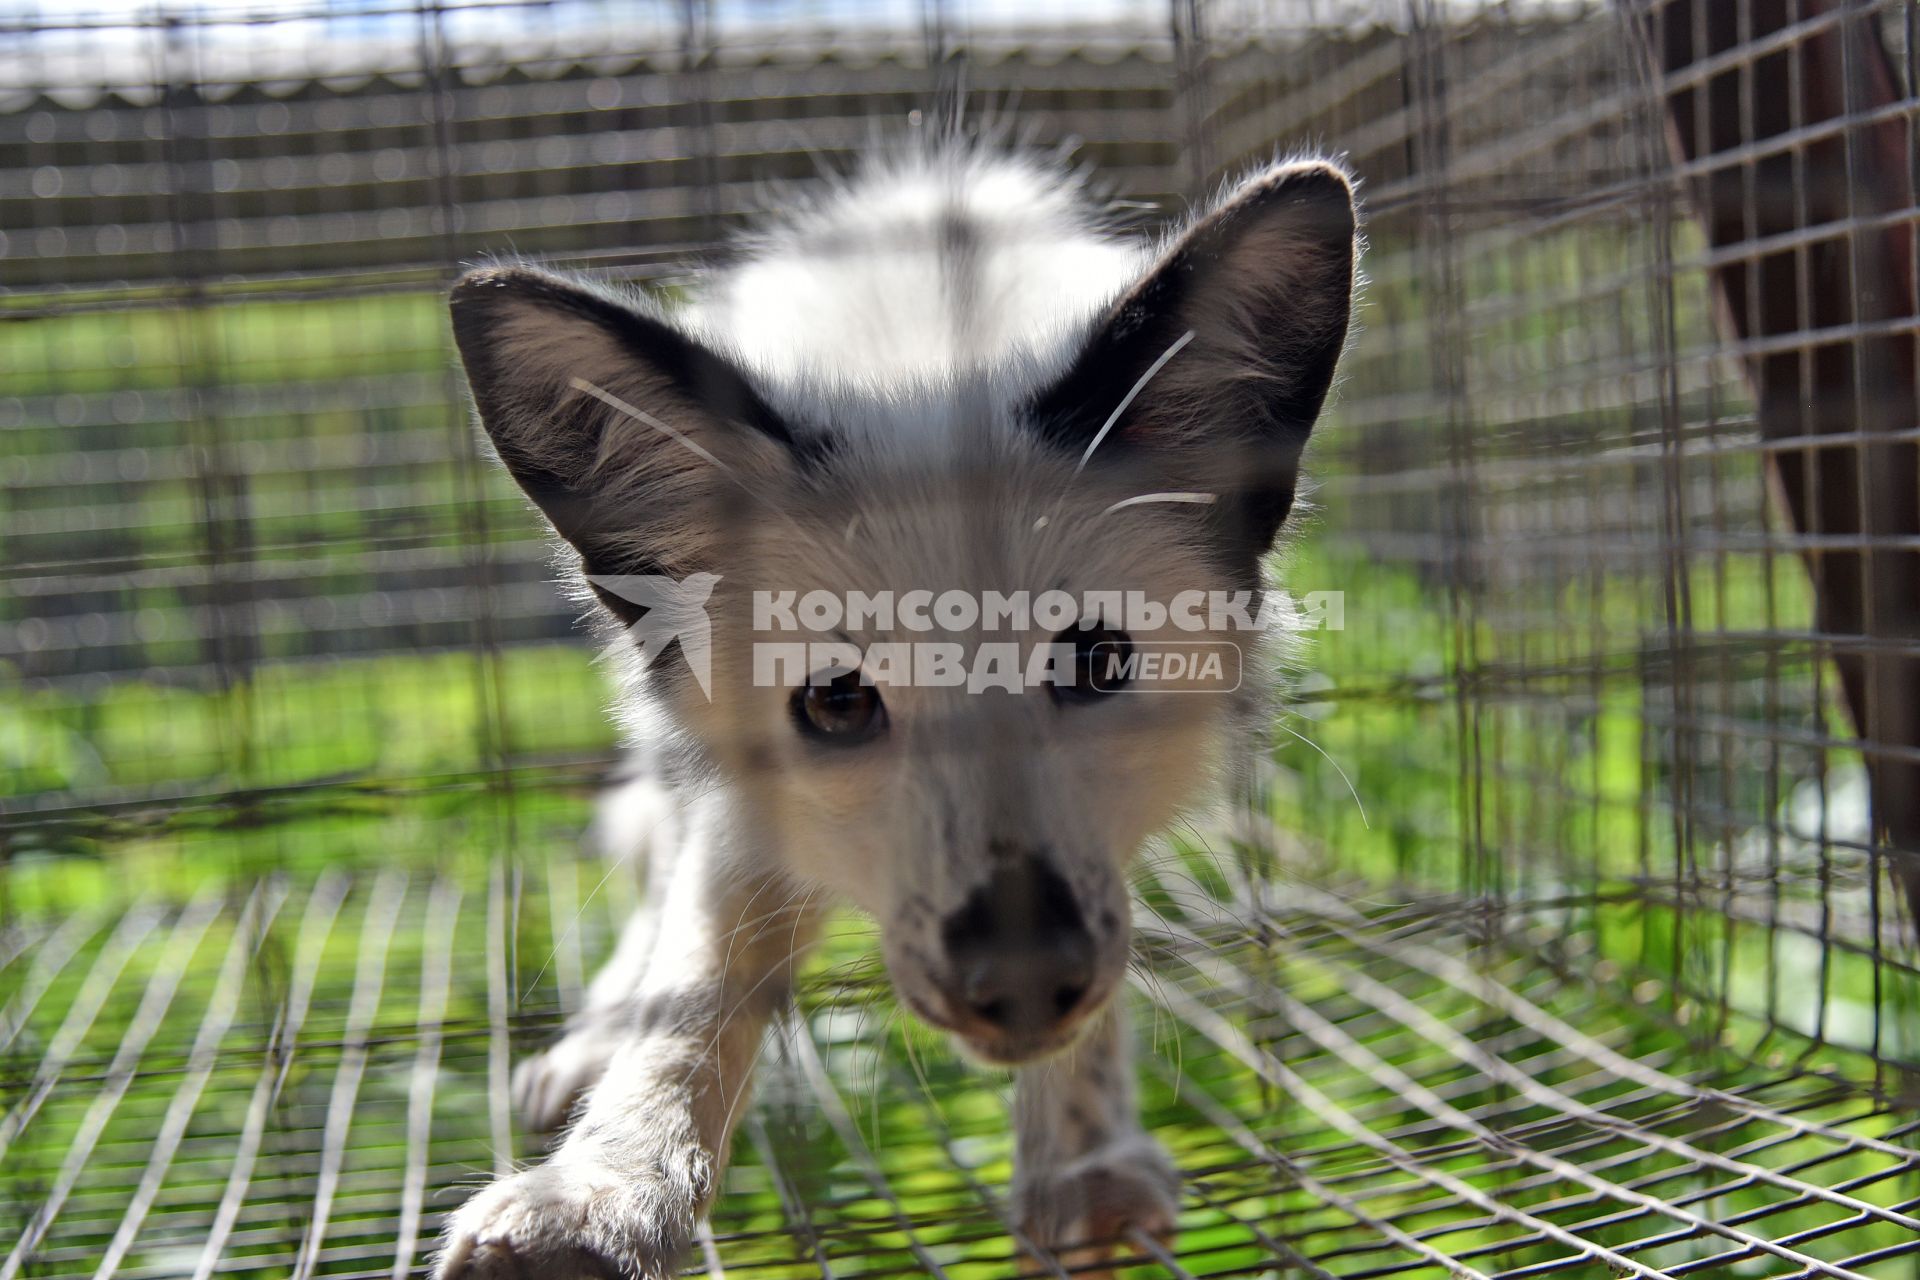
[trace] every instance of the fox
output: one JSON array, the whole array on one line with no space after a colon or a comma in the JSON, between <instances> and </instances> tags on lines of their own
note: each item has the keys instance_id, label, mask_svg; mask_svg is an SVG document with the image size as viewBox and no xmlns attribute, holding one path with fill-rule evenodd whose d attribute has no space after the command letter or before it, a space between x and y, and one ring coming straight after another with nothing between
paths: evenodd
<instances>
[{"instance_id":1,"label":"fox","mask_svg":"<svg viewBox=\"0 0 1920 1280\"><path fill-rule=\"evenodd\" d=\"M1126 227L1065 164L1004 148L946 142L898 148L770 216L671 298L510 261L475 266L451 288L451 326L481 430L553 537L560 576L598 625L618 675L613 710L637 762L602 813L602 831L646 866L643 902L556 1043L515 1070L514 1102L529 1129L565 1129L544 1160L485 1185L449 1216L434 1267L439 1280L676 1275L717 1193L765 1032L793 998L796 972L828 912L847 905L871 918L896 1000L979 1064L1012 1072L1015 1168L1004 1215L1023 1251L1097 1266L1142 1237L1172 1240L1181 1207L1178 1169L1139 1119L1124 998L1132 940L1129 871L1145 845L1231 779L1270 717L1260 680L1146 686L1109 659L1191 639L1166 612L1120 610L1113 601L1198 591L1264 599L1273 550L1293 526L1305 450L1347 349L1363 242L1355 179L1340 159L1305 152L1260 163L1157 234ZM871 678L877 648L939 644L960 660L998 644L1039 676L978 681ZM978 615L947 596L1054 592L1054 607ZM934 612L809 609L809 601L932 595ZM828 663L790 645L793 602L823 619Z\"/></svg>"}]
</instances>

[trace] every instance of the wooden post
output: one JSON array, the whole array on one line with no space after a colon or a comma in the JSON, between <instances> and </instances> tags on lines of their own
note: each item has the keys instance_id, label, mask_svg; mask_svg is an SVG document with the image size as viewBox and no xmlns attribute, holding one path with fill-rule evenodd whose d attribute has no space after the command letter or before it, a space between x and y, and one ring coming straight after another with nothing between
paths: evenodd
<instances>
[{"instance_id":1,"label":"wooden post","mask_svg":"<svg viewBox=\"0 0 1920 1280\"><path fill-rule=\"evenodd\" d=\"M1875 838L1885 840L1911 909L1920 919L1920 449L1916 448L1914 116L1871 14L1845 0L1657 0L1641 6L1641 29L1651 45L1675 160L1687 169L1690 194L1717 261L1711 272L1725 332L1745 353L1773 479L1815 588L1817 629L1829 647L1869 771Z\"/></svg>"}]
</instances>

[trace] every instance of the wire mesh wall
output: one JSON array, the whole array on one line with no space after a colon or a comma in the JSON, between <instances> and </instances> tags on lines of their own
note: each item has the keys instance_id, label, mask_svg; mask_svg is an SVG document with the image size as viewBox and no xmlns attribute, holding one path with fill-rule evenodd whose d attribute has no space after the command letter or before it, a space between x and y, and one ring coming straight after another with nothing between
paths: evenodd
<instances>
[{"instance_id":1,"label":"wire mesh wall","mask_svg":"<svg viewBox=\"0 0 1920 1280\"><path fill-rule=\"evenodd\" d=\"M956 96L1089 164L1150 226L1245 164L1306 141L1345 151L1367 186L1370 285L1337 404L1310 457L1316 513L1285 567L1294 586L1345 591L1345 629L1320 635L1252 799L1212 828L1182 829L1141 875L1145 1109L1189 1181L1178 1244L1140 1242L1139 1276L1914 1275L1920 1253L1920 999L1899 874L1918 850L1915 427L1916 6L1821 0L1589 5L1102 0L1091 7L821 0L707 4L344 1L316 6L0 7L0 414L5 591L1 593L0 1276L404 1275L422 1270L439 1220L475 1178L537 1152L507 1113L507 1069L573 1009L634 888L576 853L594 785L615 758L603 691L524 504L480 456L445 331L443 290L462 261L511 250L673 290L677 273L790 183L803 187ZM713 1276L1013 1275L1001 1082L962 1070L887 1017L880 975L854 933L829 948L775 1050L699 1262Z\"/></svg>"}]
</instances>

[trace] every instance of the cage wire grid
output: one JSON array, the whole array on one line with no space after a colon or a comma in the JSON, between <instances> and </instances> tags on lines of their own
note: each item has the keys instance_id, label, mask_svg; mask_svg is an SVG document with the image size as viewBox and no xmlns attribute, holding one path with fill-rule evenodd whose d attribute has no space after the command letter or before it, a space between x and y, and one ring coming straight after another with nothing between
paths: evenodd
<instances>
[{"instance_id":1,"label":"cage wire grid","mask_svg":"<svg viewBox=\"0 0 1920 1280\"><path fill-rule=\"evenodd\" d=\"M602 694L523 505L478 454L444 328L442 292L461 261L506 248L661 286L765 199L769 179L801 186L953 93L1084 158L1151 226L1240 166L1303 140L1346 151L1367 185L1370 286L1338 401L1311 454L1315 513L1285 566L1291 587L1345 590L1345 628L1320 635L1250 792L1217 819L1182 826L1142 866L1134 992L1145 1114L1187 1177L1179 1239L1128 1241L1149 1276L1908 1276L1920 1271L1920 1001L1900 873L1917 840L1915 574L1916 10L1912 3L1342 4L1113 0L1094 9L952 4L349 3L306 8L0 6L0 431L4 431L0 850L0 1276L402 1276L423 1271L439 1221L477 1181L540 1153L508 1113L508 1072L575 1008L636 887L579 850L595 784L615 760ZM895 1016L857 924L827 944L770 1049L694 1272L735 1277L1065 1275L1009 1238L1004 1082L964 1069Z\"/></svg>"}]
</instances>

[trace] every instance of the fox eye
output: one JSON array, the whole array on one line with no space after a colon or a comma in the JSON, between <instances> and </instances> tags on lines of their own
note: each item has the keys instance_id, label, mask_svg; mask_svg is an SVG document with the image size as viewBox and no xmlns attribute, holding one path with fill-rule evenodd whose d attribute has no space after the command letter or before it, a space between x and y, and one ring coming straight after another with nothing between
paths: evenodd
<instances>
[{"instance_id":1,"label":"fox eye","mask_svg":"<svg viewBox=\"0 0 1920 1280\"><path fill-rule=\"evenodd\" d=\"M810 681L794 691L792 712L797 727L804 736L832 744L848 746L869 741L888 727L888 717L878 689L862 680L856 669L826 681Z\"/></svg>"},{"instance_id":2,"label":"fox eye","mask_svg":"<svg viewBox=\"0 0 1920 1280\"><path fill-rule=\"evenodd\" d=\"M1056 637L1056 643L1073 645L1073 681L1072 685L1054 684L1051 689L1056 701L1063 703L1085 703L1098 700L1121 690L1131 681L1131 639L1125 632L1097 624L1072 628Z\"/></svg>"}]
</instances>

